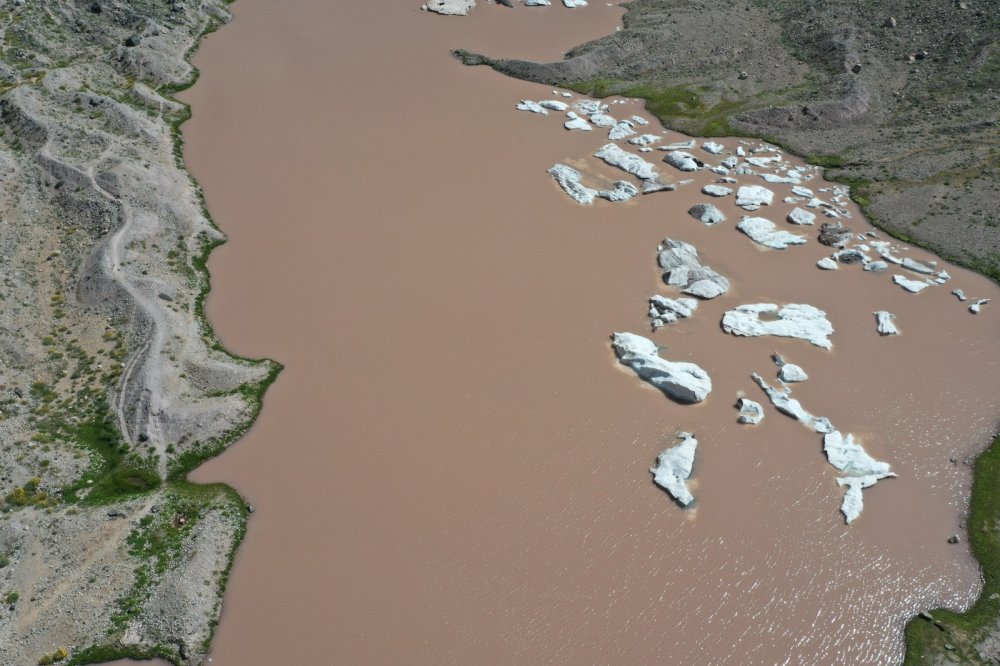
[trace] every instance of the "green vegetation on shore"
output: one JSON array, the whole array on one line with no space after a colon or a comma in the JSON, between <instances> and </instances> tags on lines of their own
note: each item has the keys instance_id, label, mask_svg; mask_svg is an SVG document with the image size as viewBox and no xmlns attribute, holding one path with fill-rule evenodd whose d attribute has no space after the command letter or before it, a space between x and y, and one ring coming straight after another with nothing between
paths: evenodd
<instances>
[{"instance_id":1,"label":"green vegetation on shore","mask_svg":"<svg viewBox=\"0 0 1000 666\"><path fill-rule=\"evenodd\" d=\"M967 525L967 535L972 551L982 568L984 584L981 594L973 606L962 614L940 608L910 620L906 627L906 649L905 666L938 664L941 655L948 655L951 660L967 664L987 664L994 663L977 652L976 644L984 639L991 630L995 631L1000 617L1000 434L978 458L974 465L974 476Z\"/></svg>"}]
</instances>

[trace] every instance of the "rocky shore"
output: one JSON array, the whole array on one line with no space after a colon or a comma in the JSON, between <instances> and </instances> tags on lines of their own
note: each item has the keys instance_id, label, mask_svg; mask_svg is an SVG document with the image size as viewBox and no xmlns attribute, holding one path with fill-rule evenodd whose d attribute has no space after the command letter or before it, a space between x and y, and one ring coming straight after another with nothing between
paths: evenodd
<instances>
[{"instance_id":1,"label":"rocky shore","mask_svg":"<svg viewBox=\"0 0 1000 666\"><path fill-rule=\"evenodd\" d=\"M6 602L0 610L0 664L89 663L122 656L166 658L176 663L201 664L212 635L233 554L244 532L247 508L237 493L223 486L195 486L183 480L187 472L241 435L259 412L261 396L280 368L275 363L237 358L221 349L201 310L208 287L206 255L225 238L208 217L198 188L181 164L179 127L190 111L170 96L197 78L187 59L201 36L230 18L224 1L208 0L60 2L11 2L0 15L4 28L0 71L0 244L3 287L0 296L0 588Z\"/></svg>"}]
</instances>

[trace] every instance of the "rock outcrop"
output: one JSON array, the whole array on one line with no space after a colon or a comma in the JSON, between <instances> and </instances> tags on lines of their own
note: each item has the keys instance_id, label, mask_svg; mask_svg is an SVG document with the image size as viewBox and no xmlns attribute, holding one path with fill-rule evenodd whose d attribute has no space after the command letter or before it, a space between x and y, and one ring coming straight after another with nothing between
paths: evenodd
<instances>
[{"instance_id":1,"label":"rock outcrop","mask_svg":"<svg viewBox=\"0 0 1000 666\"><path fill-rule=\"evenodd\" d=\"M836 482L846 489L841 509L848 524L856 519L863 509L862 489L869 487L881 479L897 476L891 471L889 464L875 460L854 439L851 434L845 435L835 430L824 435L824 450L831 465L846 474Z\"/></svg>"}]
</instances>

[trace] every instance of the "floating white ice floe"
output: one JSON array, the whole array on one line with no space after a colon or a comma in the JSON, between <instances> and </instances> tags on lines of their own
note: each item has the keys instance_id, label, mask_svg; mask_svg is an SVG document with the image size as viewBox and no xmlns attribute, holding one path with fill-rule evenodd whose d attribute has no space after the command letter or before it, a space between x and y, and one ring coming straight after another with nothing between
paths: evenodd
<instances>
[{"instance_id":1,"label":"floating white ice floe","mask_svg":"<svg viewBox=\"0 0 1000 666\"><path fill-rule=\"evenodd\" d=\"M617 167L642 180L659 179L659 173L654 165L612 143L608 143L598 150L594 155L608 164Z\"/></svg>"},{"instance_id":2,"label":"floating white ice floe","mask_svg":"<svg viewBox=\"0 0 1000 666\"><path fill-rule=\"evenodd\" d=\"M632 127L630 122L626 121L620 121L615 126L610 129L608 138L613 141L624 139L625 137L635 135L636 133Z\"/></svg>"},{"instance_id":3,"label":"floating white ice floe","mask_svg":"<svg viewBox=\"0 0 1000 666\"><path fill-rule=\"evenodd\" d=\"M428 10L443 15L454 15L465 16L475 5L475 0L429 0L426 4L422 5L422 9Z\"/></svg>"},{"instance_id":4,"label":"floating white ice floe","mask_svg":"<svg viewBox=\"0 0 1000 666\"><path fill-rule=\"evenodd\" d=\"M592 124L598 127L612 127L617 125L617 120L609 115L602 113L595 113L589 116Z\"/></svg>"},{"instance_id":5,"label":"floating white ice floe","mask_svg":"<svg viewBox=\"0 0 1000 666\"><path fill-rule=\"evenodd\" d=\"M817 265L820 269L827 270L836 270L838 266L837 262L833 259L829 257L825 257L817 261Z\"/></svg>"},{"instance_id":6,"label":"floating white ice floe","mask_svg":"<svg viewBox=\"0 0 1000 666\"><path fill-rule=\"evenodd\" d=\"M688 212L691 216L708 226L712 226L720 223L726 219L724 215L716 206L706 203L704 204L697 204L689 209Z\"/></svg>"},{"instance_id":7,"label":"floating white ice floe","mask_svg":"<svg viewBox=\"0 0 1000 666\"><path fill-rule=\"evenodd\" d=\"M589 122L574 112L567 112L568 121L564 123L564 128L568 130L587 131L592 131L593 128Z\"/></svg>"},{"instance_id":8,"label":"floating white ice floe","mask_svg":"<svg viewBox=\"0 0 1000 666\"><path fill-rule=\"evenodd\" d=\"M780 389L771 386L759 375L755 373L751 377L765 393L778 411L798 421L818 433L828 433L835 430L827 417L815 417L803 408L799 401L791 397L791 389L786 386Z\"/></svg>"},{"instance_id":9,"label":"floating white ice floe","mask_svg":"<svg viewBox=\"0 0 1000 666\"><path fill-rule=\"evenodd\" d=\"M730 188L716 184L707 184L702 188L702 192L713 197L723 197L732 194L733 190Z\"/></svg>"},{"instance_id":10,"label":"floating white ice floe","mask_svg":"<svg viewBox=\"0 0 1000 666\"><path fill-rule=\"evenodd\" d=\"M978 299L969 306L970 313L971 312L974 314L978 314L982 305L989 303L991 299Z\"/></svg>"},{"instance_id":11,"label":"floating white ice floe","mask_svg":"<svg viewBox=\"0 0 1000 666\"><path fill-rule=\"evenodd\" d=\"M649 124L649 121L642 117L637 115L633 115L630 119L636 124L640 126L645 126Z\"/></svg>"},{"instance_id":12,"label":"floating white ice floe","mask_svg":"<svg viewBox=\"0 0 1000 666\"><path fill-rule=\"evenodd\" d=\"M740 187L737 192L736 206L737 205L747 210L754 211L765 205L770 205L773 201L773 192L761 186L750 185Z\"/></svg>"},{"instance_id":13,"label":"floating white ice floe","mask_svg":"<svg viewBox=\"0 0 1000 666\"><path fill-rule=\"evenodd\" d=\"M725 332L738 336L755 337L769 335L802 339L825 349L832 349L832 344L828 337L835 331L824 311L807 304L788 304L783 306L767 303L741 305L725 313L722 320L722 327ZM762 319L760 315L767 315L768 319Z\"/></svg>"},{"instance_id":14,"label":"floating white ice floe","mask_svg":"<svg viewBox=\"0 0 1000 666\"><path fill-rule=\"evenodd\" d=\"M538 105L544 108L557 111L564 112L569 108L568 104L564 102L556 100L542 100L538 102Z\"/></svg>"},{"instance_id":15,"label":"floating white ice floe","mask_svg":"<svg viewBox=\"0 0 1000 666\"><path fill-rule=\"evenodd\" d=\"M586 7L588 4L587 0L562 0L565 7L570 8Z\"/></svg>"},{"instance_id":16,"label":"floating white ice floe","mask_svg":"<svg viewBox=\"0 0 1000 666\"><path fill-rule=\"evenodd\" d=\"M649 315L651 319L651 326L655 330L667 324L673 323L679 319L691 317L698 307L698 301L693 298L683 298L673 299L658 295L652 295L649 300L650 304Z\"/></svg>"},{"instance_id":17,"label":"floating white ice floe","mask_svg":"<svg viewBox=\"0 0 1000 666\"><path fill-rule=\"evenodd\" d=\"M516 110L527 111L543 115L548 115L548 111L539 103L529 100L521 100L516 106Z\"/></svg>"},{"instance_id":18,"label":"floating white ice floe","mask_svg":"<svg viewBox=\"0 0 1000 666\"><path fill-rule=\"evenodd\" d=\"M807 373L798 365L785 362L783 358L780 354L776 353L772 356L779 369L778 377L782 382L789 383L802 382L808 379Z\"/></svg>"},{"instance_id":19,"label":"floating white ice floe","mask_svg":"<svg viewBox=\"0 0 1000 666\"><path fill-rule=\"evenodd\" d=\"M675 500L683 506L688 506L695 500L687 486L686 481L691 475L698 442L691 433L681 432L676 435L682 441L678 445L664 450L657 456L657 466L649 469L654 476L654 482L669 493Z\"/></svg>"},{"instance_id":20,"label":"floating white ice floe","mask_svg":"<svg viewBox=\"0 0 1000 666\"><path fill-rule=\"evenodd\" d=\"M791 223L799 225L813 225L816 217L815 214L811 213L800 208L796 207L788 214L787 219Z\"/></svg>"},{"instance_id":21,"label":"floating white ice floe","mask_svg":"<svg viewBox=\"0 0 1000 666\"><path fill-rule=\"evenodd\" d=\"M659 247L658 262L664 273L664 282L669 285L680 287L683 293L705 299L712 299L728 291L730 285L729 280L707 266L701 265L696 247L689 244L666 237Z\"/></svg>"},{"instance_id":22,"label":"floating white ice floe","mask_svg":"<svg viewBox=\"0 0 1000 666\"><path fill-rule=\"evenodd\" d=\"M688 153L682 151L674 150L665 155L664 161L678 169L686 172L695 171L703 165L701 161Z\"/></svg>"},{"instance_id":23,"label":"floating white ice floe","mask_svg":"<svg viewBox=\"0 0 1000 666\"><path fill-rule=\"evenodd\" d=\"M873 313L876 318L877 328L877 332L881 335L898 335L899 332L893 321L896 317L891 312L885 311L877 311Z\"/></svg>"},{"instance_id":24,"label":"floating white ice floe","mask_svg":"<svg viewBox=\"0 0 1000 666\"><path fill-rule=\"evenodd\" d=\"M632 368L638 376L660 390L670 398L683 403L697 403L702 401L711 393L712 383L708 373L696 364L687 362L673 362L662 359L659 355L657 345L648 339L631 333L619 333L615 332L612 344L620 362Z\"/></svg>"},{"instance_id":25,"label":"floating white ice floe","mask_svg":"<svg viewBox=\"0 0 1000 666\"><path fill-rule=\"evenodd\" d=\"M721 144L709 141L702 144L702 149L712 154L721 154L724 150L724 146Z\"/></svg>"},{"instance_id":26,"label":"floating white ice floe","mask_svg":"<svg viewBox=\"0 0 1000 666\"><path fill-rule=\"evenodd\" d=\"M737 229L745 234L758 244L775 249L785 249L791 245L801 245L807 242L807 238L777 228L775 224L765 218L755 217L744 217L737 225Z\"/></svg>"},{"instance_id":27,"label":"floating white ice floe","mask_svg":"<svg viewBox=\"0 0 1000 666\"><path fill-rule=\"evenodd\" d=\"M740 398L737 404L739 412L737 419L738 423L756 425L760 423L764 417L764 413L762 405L752 400L745 398Z\"/></svg>"},{"instance_id":28,"label":"floating white ice floe","mask_svg":"<svg viewBox=\"0 0 1000 666\"><path fill-rule=\"evenodd\" d=\"M627 200L637 195L639 191L635 185L626 181L616 181L612 189L608 190L597 190L581 185L581 173L563 164L557 164L548 170L559 185L568 195L580 204L589 205L593 203L595 198L603 198L609 201L618 202Z\"/></svg>"},{"instance_id":29,"label":"floating white ice floe","mask_svg":"<svg viewBox=\"0 0 1000 666\"><path fill-rule=\"evenodd\" d=\"M901 287L905 290L912 293L918 293L931 286L929 283L920 281L911 280L901 275L893 275L893 282Z\"/></svg>"},{"instance_id":30,"label":"floating white ice floe","mask_svg":"<svg viewBox=\"0 0 1000 666\"><path fill-rule=\"evenodd\" d=\"M653 134L642 134L642 135L629 139L628 143L645 147L662 140L661 136Z\"/></svg>"},{"instance_id":31,"label":"floating white ice floe","mask_svg":"<svg viewBox=\"0 0 1000 666\"><path fill-rule=\"evenodd\" d=\"M845 477L837 479L838 485L846 488L841 508L848 525L859 516L863 508L862 489L872 486L880 479L896 476L888 463L875 460L854 439L850 434L845 436L836 430L824 435L824 450L831 465L845 473Z\"/></svg>"},{"instance_id":32,"label":"floating white ice floe","mask_svg":"<svg viewBox=\"0 0 1000 666\"><path fill-rule=\"evenodd\" d=\"M957 297L961 301L968 300L962 289L956 288L951 293Z\"/></svg>"}]
</instances>

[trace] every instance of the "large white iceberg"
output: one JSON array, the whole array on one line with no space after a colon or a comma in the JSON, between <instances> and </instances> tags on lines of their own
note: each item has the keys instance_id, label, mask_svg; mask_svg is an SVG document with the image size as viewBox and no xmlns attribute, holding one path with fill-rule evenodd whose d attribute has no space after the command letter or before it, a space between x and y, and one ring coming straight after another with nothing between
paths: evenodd
<instances>
[{"instance_id":1,"label":"large white iceberg","mask_svg":"<svg viewBox=\"0 0 1000 666\"><path fill-rule=\"evenodd\" d=\"M734 335L754 337L768 335L802 339L822 348L831 349L832 345L829 339L834 330L824 311L807 304L788 304L780 307L775 304L743 304L734 309L726 312L722 320L722 326L725 331ZM768 319L762 319L760 315L768 315Z\"/></svg>"},{"instance_id":2,"label":"large white iceberg","mask_svg":"<svg viewBox=\"0 0 1000 666\"><path fill-rule=\"evenodd\" d=\"M666 361L659 356L657 345L647 338L630 333L615 333L613 336L612 344L621 363L629 366L642 378L678 402L693 403L701 402L711 393L712 385L709 375L695 363Z\"/></svg>"},{"instance_id":3,"label":"large white iceberg","mask_svg":"<svg viewBox=\"0 0 1000 666\"><path fill-rule=\"evenodd\" d=\"M693 502L694 498L687 487L686 480L691 476L697 445L697 441L691 433L681 432L676 435L681 440L680 444L662 451L657 458L657 466L650 469L656 484L667 491L677 502L686 507Z\"/></svg>"}]
</instances>

